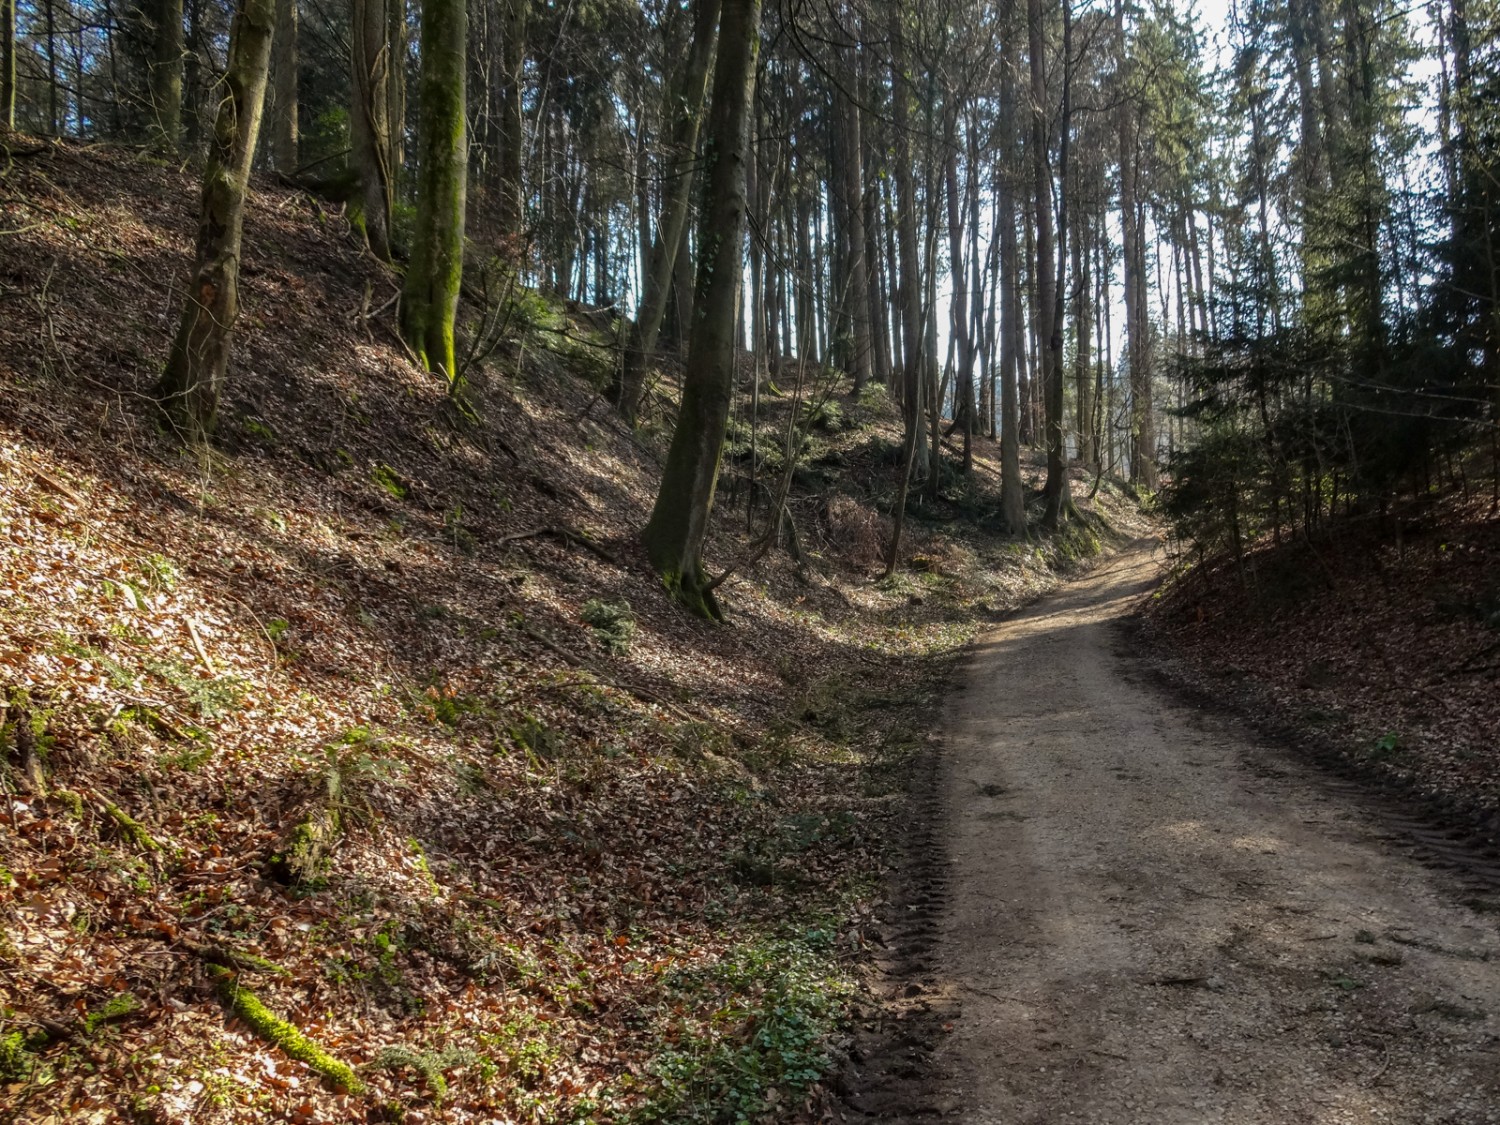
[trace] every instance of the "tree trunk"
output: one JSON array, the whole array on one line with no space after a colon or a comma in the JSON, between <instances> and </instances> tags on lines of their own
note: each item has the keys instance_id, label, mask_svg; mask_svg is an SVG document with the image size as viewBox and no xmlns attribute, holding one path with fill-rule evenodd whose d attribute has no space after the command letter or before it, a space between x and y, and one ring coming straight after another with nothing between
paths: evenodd
<instances>
[{"instance_id":1,"label":"tree trunk","mask_svg":"<svg viewBox=\"0 0 1500 1125\"><path fill-rule=\"evenodd\" d=\"M1028 0L1029 65L1032 101L1032 150L1036 212L1037 324L1039 371L1043 404L1044 443L1047 454L1044 527L1056 529L1067 501L1067 479L1064 451L1062 375L1060 365L1062 346L1060 325L1056 312L1058 289L1051 174L1048 153L1048 101L1044 62L1044 42L1040 0Z\"/></svg>"},{"instance_id":2,"label":"tree trunk","mask_svg":"<svg viewBox=\"0 0 1500 1125\"><path fill-rule=\"evenodd\" d=\"M276 170L284 175L293 175L299 167L298 45L299 0L276 0L276 30L273 38L272 77L273 110L270 137L272 157Z\"/></svg>"},{"instance_id":3,"label":"tree trunk","mask_svg":"<svg viewBox=\"0 0 1500 1125\"><path fill-rule=\"evenodd\" d=\"M741 273L746 209L746 168L749 156L748 126L759 45L760 0L727 0L724 4L704 158L704 193L696 308L679 415L652 514L642 534L650 560L669 588L693 612L718 620L723 616L704 573L702 556L734 386L736 293Z\"/></svg>"},{"instance_id":4,"label":"tree trunk","mask_svg":"<svg viewBox=\"0 0 1500 1125\"><path fill-rule=\"evenodd\" d=\"M524 130L523 88L526 51L527 20L531 0L502 0L502 37L500 117L500 192L499 226L502 237L508 240L507 249L514 260L520 259L524 217L524 184L523 180Z\"/></svg>"},{"instance_id":5,"label":"tree trunk","mask_svg":"<svg viewBox=\"0 0 1500 1125\"><path fill-rule=\"evenodd\" d=\"M417 210L411 257L402 293L402 333L424 369L443 373L451 382L457 379L454 333L462 272L467 180L466 105L466 0L423 0L421 20L421 68Z\"/></svg>"},{"instance_id":6,"label":"tree trunk","mask_svg":"<svg viewBox=\"0 0 1500 1125\"><path fill-rule=\"evenodd\" d=\"M1144 251L1136 191L1137 168L1136 115L1135 92L1126 87L1119 92L1118 120L1120 179L1120 200L1122 223L1126 351L1131 392L1130 481L1153 491L1156 485L1154 420L1151 399L1151 382L1147 364L1146 315L1144 296ZM1125 29L1123 0L1116 0L1116 36L1120 72L1128 83L1130 71Z\"/></svg>"},{"instance_id":7,"label":"tree trunk","mask_svg":"<svg viewBox=\"0 0 1500 1125\"><path fill-rule=\"evenodd\" d=\"M370 251L382 261L391 261L390 226L394 201L392 168L389 162L392 126L389 101L389 69L393 63L389 33L390 15L387 6L403 0L353 0L350 31L351 51L351 160L358 179L359 216ZM427 45L423 39L424 73Z\"/></svg>"},{"instance_id":8,"label":"tree trunk","mask_svg":"<svg viewBox=\"0 0 1500 1125\"><path fill-rule=\"evenodd\" d=\"M1018 251L1016 203L1012 169L1016 166L1015 78L1017 58L1016 36L1008 34L1004 37L1006 57L1001 67L1000 132L1005 150L995 178L1000 246L1000 363L1001 409L1000 433L1001 451L1001 514L1008 533L1016 537L1026 533L1025 501L1020 466L1020 403L1018 382L1020 329L1019 320L1020 302L1016 284ZM1014 26L1015 0L1007 0L1002 18L1007 29Z\"/></svg>"},{"instance_id":9,"label":"tree trunk","mask_svg":"<svg viewBox=\"0 0 1500 1125\"><path fill-rule=\"evenodd\" d=\"M1093 318L1093 286L1090 270L1092 255L1086 240L1088 219L1081 214L1075 224L1072 250L1075 279L1075 362L1074 371L1075 393L1075 422L1078 439L1078 456L1084 466L1091 468L1096 465L1098 457L1093 435L1094 393L1094 373L1092 369L1091 346L1094 331Z\"/></svg>"},{"instance_id":10,"label":"tree trunk","mask_svg":"<svg viewBox=\"0 0 1500 1125\"><path fill-rule=\"evenodd\" d=\"M15 130L16 57L16 30L17 0L0 0L0 128Z\"/></svg>"},{"instance_id":11,"label":"tree trunk","mask_svg":"<svg viewBox=\"0 0 1500 1125\"><path fill-rule=\"evenodd\" d=\"M904 40L898 12L893 7L892 24L891 59L894 137L892 159L894 167L897 246L899 254L899 283L893 288L901 314L902 358L902 382L901 393L905 423L914 449L926 444L922 431L924 424L921 395L923 384L923 341L922 286L920 269L915 190L910 142L910 82L905 70Z\"/></svg>"},{"instance_id":12,"label":"tree trunk","mask_svg":"<svg viewBox=\"0 0 1500 1125\"><path fill-rule=\"evenodd\" d=\"M180 326L156 394L173 428L188 443L200 443L212 433L228 360L233 326L238 314L237 288L244 203L263 110L275 18L275 0L244 0L232 21L225 84L226 94L219 106L205 170L195 259Z\"/></svg>"},{"instance_id":13,"label":"tree trunk","mask_svg":"<svg viewBox=\"0 0 1500 1125\"><path fill-rule=\"evenodd\" d=\"M852 393L858 397L872 374L872 342L869 309L868 243L865 222L863 155L860 108L847 95L835 94L841 116L837 142L840 147L840 181L845 219L843 234L844 267L838 304L849 324L850 345L849 364L853 380ZM845 51L844 77L849 88L856 88L856 72Z\"/></svg>"},{"instance_id":14,"label":"tree trunk","mask_svg":"<svg viewBox=\"0 0 1500 1125\"><path fill-rule=\"evenodd\" d=\"M152 57L148 74L153 116L152 131L154 141L169 152L176 152L181 142L183 107L183 69L184 47L183 10L182 0L156 0L153 11L155 22ZM52 111L54 132L59 128L55 104Z\"/></svg>"},{"instance_id":15,"label":"tree trunk","mask_svg":"<svg viewBox=\"0 0 1500 1125\"><path fill-rule=\"evenodd\" d=\"M950 112L947 133L947 155L945 163L946 198L952 292L950 307L950 334L956 345L957 361L954 383L954 421L961 429L963 440L963 468L966 473L972 469L972 435L974 431L974 374L975 348L969 329L969 271L972 263L964 261L963 200L959 192L958 158L955 113Z\"/></svg>"},{"instance_id":16,"label":"tree trunk","mask_svg":"<svg viewBox=\"0 0 1500 1125\"><path fill-rule=\"evenodd\" d=\"M632 425L638 413L648 360L655 348L671 290L671 283L689 214L703 104L719 19L720 0L695 0L692 45L670 100L672 123L668 155L670 166L665 178L661 214L635 322L611 396Z\"/></svg>"}]
</instances>

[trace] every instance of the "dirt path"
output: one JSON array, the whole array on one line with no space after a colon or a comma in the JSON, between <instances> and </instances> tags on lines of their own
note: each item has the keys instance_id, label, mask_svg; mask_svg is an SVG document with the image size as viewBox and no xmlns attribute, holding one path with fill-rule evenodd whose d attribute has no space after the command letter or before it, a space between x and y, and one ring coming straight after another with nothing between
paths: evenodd
<instances>
[{"instance_id":1,"label":"dirt path","mask_svg":"<svg viewBox=\"0 0 1500 1125\"><path fill-rule=\"evenodd\" d=\"M1134 550L1004 625L978 647L946 714L946 750L933 795L940 808L935 843L948 862L932 898L933 934L900 998L951 1023L922 1051L928 1089L922 1103L868 1105L878 1120L949 1116L975 1123L1087 1122L1156 1125L1415 1122L1454 1125L1500 1121L1500 912L1500 894L1467 906L1476 887L1416 862L1402 838L1317 776L1220 717L1206 717L1135 676L1118 620L1156 580L1151 550Z\"/></svg>"}]
</instances>

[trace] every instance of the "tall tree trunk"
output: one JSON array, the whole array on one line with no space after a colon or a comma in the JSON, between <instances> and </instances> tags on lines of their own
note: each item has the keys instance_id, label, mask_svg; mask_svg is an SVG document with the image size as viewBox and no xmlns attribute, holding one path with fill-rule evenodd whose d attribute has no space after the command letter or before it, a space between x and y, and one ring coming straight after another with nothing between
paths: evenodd
<instances>
[{"instance_id":1,"label":"tall tree trunk","mask_svg":"<svg viewBox=\"0 0 1500 1125\"><path fill-rule=\"evenodd\" d=\"M900 278L896 296L901 315L902 355L902 405L910 443L916 449L925 444L921 391L924 384L923 363L922 281L920 272L915 190L910 142L910 82L905 70L904 40L898 7L893 5L891 20L891 62L894 135L892 139Z\"/></svg>"},{"instance_id":2,"label":"tall tree trunk","mask_svg":"<svg viewBox=\"0 0 1500 1125\"><path fill-rule=\"evenodd\" d=\"M1126 349L1131 393L1130 480L1150 490L1156 489L1155 441L1151 383L1147 360L1147 321L1145 305L1144 250L1136 188L1138 165L1136 130L1136 92L1128 87L1132 71L1125 31L1123 0L1116 0L1115 16L1118 64L1124 85L1119 92L1117 118L1119 141L1120 195L1122 226Z\"/></svg>"},{"instance_id":3,"label":"tall tree trunk","mask_svg":"<svg viewBox=\"0 0 1500 1125\"><path fill-rule=\"evenodd\" d=\"M863 151L860 108L845 94L835 94L840 114L837 142L840 148L840 182L845 220L843 235L844 268L838 304L849 324L850 345L849 368L853 378L853 394L858 396L871 376L872 356L871 321L869 315L868 243L865 222ZM847 88L856 88L857 75L846 50L844 72Z\"/></svg>"},{"instance_id":4,"label":"tall tree trunk","mask_svg":"<svg viewBox=\"0 0 1500 1125\"><path fill-rule=\"evenodd\" d=\"M509 242L506 248L513 259L520 259L524 217L524 116L523 101L527 27L530 0L501 0L502 16L502 37L500 115L500 205L498 218L500 233Z\"/></svg>"},{"instance_id":5,"label":"tall tree trunk","mask_svg":"<svg viewBox=\"0 0 1500 1125\"><path fill-rule=\"evenodd\" d=\"M689 54L669 102L672 120L661 215L643 283L642 297L621 367L618 371L611 395L627 419L633 423L638 411L649 356L655 348L671 290L671 282L687 227L703 104L720 12L720 0L696 0L694 7L694 31Z\"/></svg>"},{"instance_id":6,"label":"tall tree trunk","mask_svg":"<svg viewBox=\"0 0 1500 1125\"><path fill-rule=\"evenodd\" d=\"M965 262L963 221L964 203L959 191L958 158L955 112L951 112L947 132L947 154L945 165L950 271L952 294L950 304L950 334L956 345L957 359L954 382L954 421L961 429L963 440L963 468L966 473L972 468L972 436L974 429L974 340L970 334L969 293L969 272L972 262Z\"/></svg>"},{"instance_id":7,"label":"tall tree trunk","mask_svg":"<svg viewBox=\"0 0 1500 1125\"><path fill-rule=\"evenodd\" d=\"M393 171L390 162L392 124L389 101L389 69L393 63L390 39L388 5L402 0L353 0L351 15L351 158L357 178L360 219L370 251L383 262L391 260L390 228L394 202ZM424 73L427 45L423 39Z\"/></svg>"},{"instance_id":8,"label":"tall tree trunk","mask_svg":"<svg viewBox=\"0 0 1500 1125\"><path fill-rule=\"evenodd\" d=\"M204 8L212 0L189 0L184 4L187 22L183 69L181 124L182 148L189 153L196 153L201 149L204 105L204 61L207 48L204 30Z\"/></svg>"},{"instance_id":9,"label":"tall tree trunk","mask_svg":"<svg viewBox=\"0 0 1500 1125\"><path fill-rule=\"evenodd\" d=\"M1093 293L1090 272L1091 252L1086 240L1089 224L1087 218L1081 215L1075 224L1072 250L1075 280L1075 364L1074 368L1076 423L1079 459L1088 468L1096 466L1098 455L1093 438L1094 380L1090 348L1093 334Z\"/></svg>"},{"instance_id":10,"label":"tall tree trunk","mask_svg":"<svg viewBox=\"0 0 1500 1125\"><path fill-rule=\"evenodd\" d=\"M275 17L275 0L244 0L232 21L225 79L226 95L220 103L204 175L195 259L180 326L156 394L172 426L187 443L199 443L212 434L229 356L232 331L238 312L237 290L243 214L251 166L263 111Z\"/></svg>"},{"instance_id":11,"label":"tall tree trunk","mask_svg":"<svg viewBox=\"0 0 1500 1125\"><path fill-rule=\"evenodd\" d=\"M16 63L16 32L17 0L0 0L0 128L15 130Z\"/></svg>"},{"instance_id":12,"label":"tall tree trunk","mask_svg":"<svg viewBox=\"0 0 1500 1125\"><path fill-rule=\"evenodd\" d=\"M1026 534L1025 500L1020 465L1021 436L1018 347L1021 331L1018 321L1020 303L1016 285L1018 265L1017 222L1014 176L1017 172L1016 76L1019 61L1018 38L1014 33L1017 0L1004 0L1002 15L1004 54L1000 71L1000 129L1002 156L995 172L996 222L1000 244L999 278L1000 332L999 367L1001 409L1000 434L1001 515L1008 533L1016 537Z\"/></svg>"},{"instance_id":13,"label":"tall tree trunk","mask_svg":"<svg viewBox=\"0 0 1500 1125\"><path fill-rule=\"evenodd\" d=\"M466 0L423 0L421 23L422 50L419 99L417 210L411 257L402 293L402 333L424 369L441 371L451 382L457 379L454 334L463 263L467 168L466 117Z\"/></svg>"},{"instance_id":14,"label":"tall tree trunk","mask_svg":"<svg viewBox=\"0 0 1500 1125\"><path fill-rule=\"evenodd\" d=\"M1062 326L1058 311L1059 292L1052 197L1053 185L1049 164L1048 95L1045 71L1044 38L1040 0L1028 0L1028 30L1032 109L1032 139L1036 205L1037 308L1040 316L1038 327L1040 368L1044 416L1044 442L1047 454L1044 526L1054 530L1059 524L1068 503L1068 485L1064 441L1062 357ZM1063 138L1065 144L1068 126L1064 104ZM1065 35L1064 66L1069 47Z\"/></svg>"},{"instance_id":15,"label":"tall tree trunk","mask_svg":"<svg viewBox=\"0 0 1500 1125\"><path fill-rule=\"evenodd\" d=\"M741 272L746 210L746 168L749 157L749 116L759 48L760 0L724 0L705 150L704 196L696 309L679 415L652 514L642 534L652 564L678 598L695 613L720 620L723 616L704 572L702 557L734 386L735 300Z\"/></svg>"},{"instance_id":16,"label":"tall tree trunk","mask_svg":"<svg viewBox=\"0 0 1500 1125\"><path fill-rule=\"evenodd\" d=\"M299 142L298 69L299 0L276 0L276 30L273 38L272 77L272 96L273 106L270 141L273 161L277 171L285 175L292 175L299 168L298 147Z\"/></svg>"},{"instance_id":17,"label":"tall tree trunk","mask_svg":"<svg viewBox=\"0 0 1500 1125\"><path fill-rule=\"evenodd\" d=\"M149 81L153 117L152 130L154 141L169 152L175 152L181 143L183 104L184 17L182 0L155 0L153 11L155 23ZM60 127L55 103L52 109L52 125L54 132ZM49 57L51 53L50 34L51 9L49 4Z\"/></svg>"}]
</instances>

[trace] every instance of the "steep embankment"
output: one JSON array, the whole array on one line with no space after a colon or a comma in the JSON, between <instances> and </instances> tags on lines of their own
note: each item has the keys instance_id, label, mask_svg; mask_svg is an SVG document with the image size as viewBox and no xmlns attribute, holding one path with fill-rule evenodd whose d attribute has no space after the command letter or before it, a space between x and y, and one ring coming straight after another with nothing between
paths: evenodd
<instances>
[{"instance_id":1,"label":"steep embankment","mask_svg":"<svg viewBox=\"0 0 1500 1125\"><path fill-rule=\"evenodd\" d=\"M163 440L146 397L175 323L197 196L192 176L119 150L48 147L10 163L0 179L0 688L4 688L5 814L0 819L0 1114L31 1120L708 1121L724 1110L785 1119L816 1091L861 969L890 826L950 658L979 626L1040 590L1096 540L1090 529L1043 548L1002 543L973 518L992 509L993 452L916 517L912 569L874 581L899 435L881 399L811 412L792 504L804 563L774 551L724 586L731 628L689 620L669 601L636 547L672 410L668 379L633 435L613 417L596 389L612 355L596 315L573 315L531 296L464 316L510 327L464 409L409 365L390 329L394 279L360 257L345 221L309 197L259 184L246 226L242 318L217 450L190 457ZM746 557L749 436L742 402L710 556L720 563ZM760 478L776 472L788 402L775 398L755 442ZM1100 501L1121 522L1129 508L1106 487Z\"/></svg>"},{"instance_id":2,"label":"steep embankment","mask_svg":"<svg viewBox=\"0 0 1500 1125\"><path fill-rule=\"evenodd\" d=\"M1230 560L1185 569L1158 594L1143 617L1144 630L1170 679L1208 697L1240 708L1326 762L1396 794L1452 827L1476 834L1483 848L1500 848L1500 710L1494 697L1500 658L1500 524L1489 498L1455 496L1382 520L1337 523L1320 542L1262 543L1238 566Z\"/></svg>"}]
</instances>

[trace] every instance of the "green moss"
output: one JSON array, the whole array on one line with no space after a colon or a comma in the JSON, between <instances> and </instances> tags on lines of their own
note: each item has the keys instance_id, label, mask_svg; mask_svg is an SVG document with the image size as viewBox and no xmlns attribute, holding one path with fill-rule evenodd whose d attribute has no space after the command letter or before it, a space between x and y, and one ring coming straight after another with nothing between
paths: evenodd
<instances>
[{"instance_id":1,"label":"green moss","mask_svg":"<svg viewBox=\"0 0 1500 1125\"><path fill-rule=\"evenodd\" d=\"M363 1092L365 1086L349 1065L333 1057L289 1023L276 1016L252 993L240 986L235 973L217 966L211 966L210 972L214 979L218 993L231 1010L260 1037L275 1046L289 1057L303 1063L330 1082L355 1094Z\"/></svg>"},{"instance_id":2,"label":"green moss","mask_svg":"<svg viewBox=\"0 0 1500 1125\"><path fill-rule=\"evenodd\" d=\"M163 847L142 824L107 799L101 797L100 800L104 811L116 824L125 838L142 850L155 853L163 851Z\"/></svg>"},{"instance_id":3,"label":"green moss","mask_svg":"<svg viewBox=\"0 0 1500 1125\"><path fill-rule=\"evenodd\" d=\"M54 793L55 797L64 804L74 819L81 819L83 811L83 799L78 793L67 790L59 790Z\"/></svg>"},{"instance_id":4,"label":"green moss","mask_svg":"<svg viewBox=\"0 0 1500 1125\"><path fill-rule=\"evenodd\" d=\"M405 500L409 491L391 467L383 463L377 463L371 471L371 481L397 500Z\"/></svg>"},{"instance_id":5,"label":"green moss","mask_svg":"<svg viewBox=\"0 0 1500 1125\"><path fill-rule=\"evenodd\" d=\"M583 621L593 627L596 637L604 648L611 653L621 655L627 651L637 629L636 619L628 602L623 600L617 603L606 602L598 598L587 601L580 614Z\"/></svg>"},{"instance_id":6,"label":"green moss","mask_svg":"<svg viewBox=\"0 0 1500 1125\"><path fill-rule=\"evenodd\" d=\"M131 993L127 991L110 998L98 1011L88 1013L83 1020L87 1034L93 1034L101 1024L133 1013L141 1007L140 1001Z\"/></svg>"}]
</instances>

